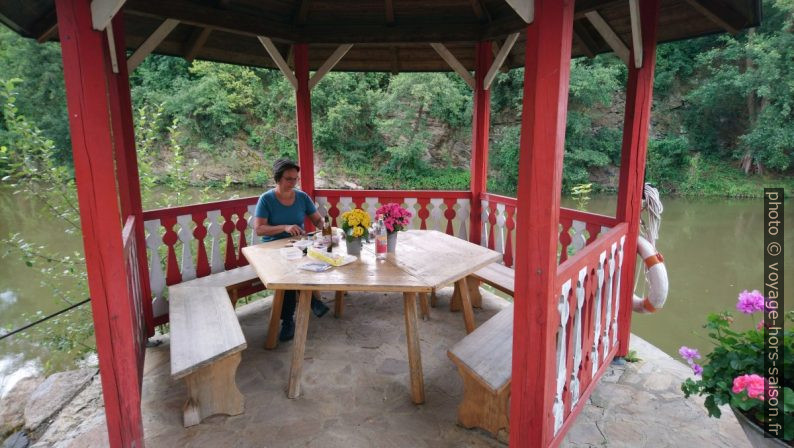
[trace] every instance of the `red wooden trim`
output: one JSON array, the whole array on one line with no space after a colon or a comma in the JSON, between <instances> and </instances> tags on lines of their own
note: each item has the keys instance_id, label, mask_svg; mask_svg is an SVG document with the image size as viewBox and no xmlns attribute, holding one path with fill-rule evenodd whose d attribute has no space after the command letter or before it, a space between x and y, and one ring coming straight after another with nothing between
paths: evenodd
<instances>
[{"instance_id":1,"label":"red wooden trim","mask_svg":"<svg viewBox=\"0 0 794 448\"><path fill-rule=\"evenodd\" d=\"M614 228L610 230L599 238L592 244L587 245L578 252L557 267L556 274L557 280L555 283L555 289L559 289L565 281L576 276L581 268L586 265L596 263L601 252L605 251L609 253L612 244L620 240L621 236L625 235L629 228L626 223L620 223Z\"/></svg>"},{"instance_id":2,"label":"red wooden trim","mask_svg":"<svg viewBox=\"0 0 794 448\"><path fill-rule=\"evenodd\" d=\"M259 196L252 196L250 197L217 201L213 202L166 208L144 211L142 216L144 221L148 221L156 219L162 219L168 217L175 217L183 215L189 215L200 212L206 212L244 206L246 207L257 203Z\"/></svg>"},{"instance_id":3,"label":"red wooden trim","mask_svg":"<svg viewBox=\"0 0 794 448\"><path fill-rule=\"evenodd\" d=\"M553 422L550 412L555 392L555 321L558 317L556 305L557 246L568 91L574 7L573 3L556 0L535 0L535 21L527 26L522 121L521 129L516 241L517 250L515 263L516 279L512 376L510 445L517 447L546 447L553 439Z\"/></svg>"},{"instance_id":4,"label":"red wooden trim","mask_svg":"<svg viewBox=\"0 0 794 448\"><path fill-rule=\"evenodd\" d=\"M121 216L113 150L122 143L113 139L111 99L118 91L108 91L111 79L105 34L92 29L90 2L83 0L55 0L61 46L67 104L87 273L93 316L109 441L111 447L143 446L143 430L140 406L140 386L136 365L134 322L127 285L128 281L123 254Z\"/></svg>"},{"instance_id":5,"label":"red wooden trim","mask_svg":"<svg viewBox=\"0 0 794 448\"><path fill-rule=\"evenodd\" d=\"M139 218L135 222L136 242L138 254L139 273L143 297L151 297L145 239L142 215L142 208L139 175L135 142L130 89L126 64L120 63L118 67L119 74L110 74L110 85L111 91L117 93L109 95L113 119L113 133L122 137L115 141L119 144L116 153L120 199L123 220L130 215ZM124 24L123 14L117 14L112 21L116 54L121 55L126 54ZM154 336L152 305L150 300L145 300L143 304L143 313L146 324L148 337Z\"/></svg>"},{"instance_id":6,"label":"red wooden trim","mask_svg":"<svg viewBox=\"0 0 794 448\"><path fill-rule=\"evenodd\" d=\"M312 135L311 101L309 84L308 45L304 43L293 44L293 52L295 68L295 75L298 81L298 87L296 91L296 114L298 149L298 157L301 168L301 189L313 199L315 195L314 167ZM310 230L314 227L309 223Z\"/></svg>"},{"instance_id":7,"label":"red wooden trim","mask_svg":"<svg viewBox=\"0 0 794 448\"><path fill-rule=\"evenodd\" d=\"M551 448L559 447L567 432L576 421L577 417L586 406L589 398L597 386L601 377L605 374L606 370L610 365L615 356L618 348L613 348L604 363L599 368L594 378L584 390L580 393L580 397L575 408L571 410L557 434L547 446Z\"/></svg>"},{"instance_id":8,"label":"red wooden trim","mask_svg":"<svg viewBox=\"0 0 794 448\"><path fill-rule=\"evenodd\" d=\"M629 64L629 76L627 86L620 175L616 216L618 220L629 224L623 269L620 296L621 302L618 325L620 329L618 357L628 354L629 330L631 324L633 288L636 259L636 243L639 232L639 222L645 170L647 145L652 99L653 82L656 54L656 38L660 0L648 0L640 3L644 59L642 68L636 69L633 64ZM629 60L633 61L633 52Z\"/></svg>"},{"instance_id":9,"label":"red wooden trim","mask_svg":"<svg viewBox=\"0 0 794 448\"><path fill-rule=\"evenodd\" d=\"M516 198L490 193L484 193L480 196L482 200L486 200L490 202L502 203L508 205L517 206L518 203Z\"/></svg>"},{"instance_id":10,"label":"red wooden trim","mask_svg":"<svg viewBox=\"0 0 794 448\"><path fill-rule=\"evenodd\" d=\"M588 223L596 224L607 227L614 227L619 222L616 218L605 215L564 208L560 208L560 216L568 219L582 221Z\"/></svg>"},{"instance_id":11,"label":"red wooden trim","mask_svg":"<svg viewBox=\"0 0 794 448\"><path fill-rule=\"evenodd\" d=\"M476 46L475 69L474 107L472 127L472 137L471 184L470 188L472 200L470 241L476 244L480 244L482 227L481 218L482 213L480 197L482 193L487 191L488 149L490 121L490 89L486 90L483 85L485 76L490 68L493 58L491 41L478 42Z\"/></svg>"},{"instance_id":12,"label":"red wooden trim","mask_svg":"<svg viewBox=\"0 0 794 448\"><path fill-rule=\"evenodd\" d=\"M431 199L442 198L471 199L471 192L467 191L445 190L349 190L327 189L317 189L315 192L315 197L339 198L344 197L358 198L365 197L402 198L424 198Z\"/></svg>"}]
</instances>

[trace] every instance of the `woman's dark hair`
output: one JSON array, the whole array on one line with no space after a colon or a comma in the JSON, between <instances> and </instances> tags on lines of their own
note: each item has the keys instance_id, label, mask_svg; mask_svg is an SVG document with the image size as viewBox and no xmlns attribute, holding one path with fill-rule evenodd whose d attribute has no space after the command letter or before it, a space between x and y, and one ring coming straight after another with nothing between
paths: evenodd
<instances>
[{"instance_id":1,"label":"woman's dark hair","mask_svg":"<svg viewBox=\"0 0 794 448\"><path fill-rule=\"evenodd\" d=\"M279 182L286 171L293 169L300 171L300 167L297 163L290 159L282 158L275 161L273 165L274 177L275 182Z\"/></svg>"}]
</instances>

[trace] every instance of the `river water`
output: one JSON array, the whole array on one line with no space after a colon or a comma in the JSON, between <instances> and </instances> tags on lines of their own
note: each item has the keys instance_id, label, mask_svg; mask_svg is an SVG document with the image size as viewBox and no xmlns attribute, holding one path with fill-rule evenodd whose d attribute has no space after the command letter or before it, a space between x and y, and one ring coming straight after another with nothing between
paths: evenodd
<instances>
[{"instance_id":1,"label":"river water","mask_svg":"<svg viewBox=\"0 0 794 448\"><path fill-rule=\"evenodd\" d=\"M665 308L652 315L633 315L632 331L674 356L681 345L697 347L703 352L711 351L702 326L708 313L723 310L734 310L738 293L745 289L762 289L763 235L763 201L759 199L744 200L664 198L664 210L658 249L663 253L670 280L670 291ZM12 329L34 319L37 312L48 314L64 308L66 304L54 298L53 288L42 283L48 278L13 256L0 259L0 328ZM0 239L12 233L20 233L29 241L46 247L49 253L66 254L83 250L79 235L67 233L49 218L44 205L34 198L16 194L7 189L0 189ZM67 353L67 348L44 348L31 339L47 334L65 331L74 323L68 316L65 320L48 326L37 332L27 332L27 336L13 336L0 342L0 396L20 378L41 370L55 371L74 367L79 362ZM785 205L787 271L784 278L789 292L786 296L786 309L794 309L794 283L791 253L794 249L794 203L789 200ZM596 197L587 204L587 211L614 215L615 197ZM738 315L734 324L743 329L754 324L750 317ZM257 191L248 189L236 192L239 196L254 195ZM565 207L577 208L572 200L564 200ZM0 247L0 254L7 251L8 247ZM85 312L87 304L80 308Z\"/></svg>"}]
</instances>

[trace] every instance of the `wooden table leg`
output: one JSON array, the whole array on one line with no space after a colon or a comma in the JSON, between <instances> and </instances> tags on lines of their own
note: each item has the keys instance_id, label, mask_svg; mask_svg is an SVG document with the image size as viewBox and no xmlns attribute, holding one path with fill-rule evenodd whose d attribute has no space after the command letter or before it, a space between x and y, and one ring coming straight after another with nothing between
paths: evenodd
<instances>
[{"instance_id":1,"label":"wooden table leg","mask_svg":"<svg viewBox=\"0 0 794 448\"><path fill-rule=\"evenodd\" d=\"M419 293L419 299L421 312L421 316L423 320L427 320L429 317L429 313L428 294L426 293Z\"/></svg>"},{"instance_id":2,"label":"wooden table leg","mask_svg":"<svg viewBox=\"0 0 794 448\"><path fill-rule=\"evenodd\" d=\"M456 285L459 292L463 314L464 322L467 334L471 333L475 329L474 316L467 283L465 278L456 281Z\"/></svg>"},{"instance_id":3,"label":"wooden table leg","mask_svg":"<svg viewBox=\"0 0 794 448\"><path fill-rule=\"evenodd\" d=\"M338 318L342 317L344 306L344 297L345 291L336 291L335 296L334 317Z\"/></svg>"},{"instance_id":4,"label":"wooden table leg","mask_svg":"<svg viewBox=\"0 0 794 448\"><path fill-rule=\"evenodd\" d=\"M274 296L271 308L270 320L265 345L265 349L272 349L276 348L278 340L277 337L280 324L280 318L285 292L284 290L276 290Z\"/></svg>"},{"instance_id":5,"label":"wooden table leg","mask_svg":"<svg viewBox=\"0 0 794 448\"><path fill-rule=\"evenodd\" d=\"M482 296L479 289L481 281L476 278L472 276L466 277L470 299L473 307L478 308L482 308Z\"/></svg>"},{"instance_id":6,"label":"wooden table leg","mask_svg":"<svg viewBox=\"0 0 794 448\"><path fill-rule=\"evenodd\" d=\"M413 403L418 404L425 403L423 377L419 339L417 328L416 301L416 293L404 293L404 310L406 330L406 337L410 370L411 382L411 394Z\"/></svg>"},{"instance_id":7,"label":"wooden table leg","mask_svg":"<svg viewBox=\"0 0 794 448\"><path fill-rule=\"evenodd\" d=\"M449 307L450 311L452 312L461 311L461 299L460 286L460 282L455 282L453 293L450 300Z\"/></svg>"},{"instance_id":8,"label":"wooden table leg","mask_svg":"<svg viewBox=\"0 0 794 448\"><path fill-rule=\"evenodd\" d=\"M300 381L302 369L302 363L305 351L310 310L311 297L312 297L311 291L304 290L299 293L297 308L297 315L293 350L288 389L288 398L294 399L300 395Z\"/></svg>"}]
</instances>

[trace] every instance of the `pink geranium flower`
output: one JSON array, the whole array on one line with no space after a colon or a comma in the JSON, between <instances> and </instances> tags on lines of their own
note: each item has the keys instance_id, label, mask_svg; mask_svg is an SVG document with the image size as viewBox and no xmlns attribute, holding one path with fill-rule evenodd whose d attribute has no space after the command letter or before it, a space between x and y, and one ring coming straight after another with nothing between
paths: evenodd
<instances>
[{"instance_id":1,"label":"pink geranium flower","mask_svg":"<svg viewBox=\"0 0 794 448\"><path fill-rule=\"evenodd\" d=\"M380 215L383 219L385 227L389 233L406 229L408 226L413 215L411 212L396 203L389 203L382 206L376 210L376 216Z\"/></svg>"},{"instance_id":2,"label":"pink geranium flower","mask_svg":"<svg viewBox=\"0 0 794 448\"><path fill-rule=\"evenodd\" d=\"M694 361L694 359L700 359L701 357L698 350L693 348L685 347L687 346L682 346L679 350L680 356L684 359L691 365Z\"/></svg>"},{"instance_id":3,"label":"pink geranium flower","mask_svg":"<svg viewBox=\"0 0 794 448\"><path fill-rule=\"evenodd\" d=\"M738 301L736 307L738 311L747 314L752 314L757 311L764 311L764 296L757 290L753 290L751 293L746 290L739 294Z\"/></svg>"},{"instance_id":4,"label":"pink geranium flower","mask_svg":"<svg viewBox=\"0 0 794 448\"><path fill-rule=\"evenodd\" d=\"M762 376L755 374L746 374L734 378L733 383L732 391L738 394L745 390L747 391L747 395L751 398L755 398L760 400L764 400L764 395L765 380Z\"/></svg>"}]
</instances>

